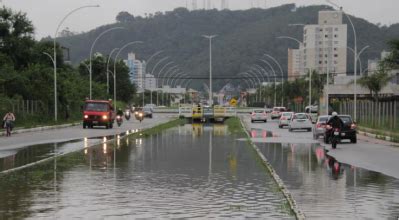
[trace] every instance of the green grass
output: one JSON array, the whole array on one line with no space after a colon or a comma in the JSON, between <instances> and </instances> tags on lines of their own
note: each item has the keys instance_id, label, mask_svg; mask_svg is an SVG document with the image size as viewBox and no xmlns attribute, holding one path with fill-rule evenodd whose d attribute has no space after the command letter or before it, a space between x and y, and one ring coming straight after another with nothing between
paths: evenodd
<instances>
[{"instance_id":1,"label":"green grass","mask_svg":"<svg viewBox=\"0 0 399 220\"><path fill-rule=\"evenodd\" d=\"M226 120L225 123L228 127L229 132L233 134L245 134L244 129L241 124L240 119L236 117L231 117Z\"/></svg>"}]
</instances>

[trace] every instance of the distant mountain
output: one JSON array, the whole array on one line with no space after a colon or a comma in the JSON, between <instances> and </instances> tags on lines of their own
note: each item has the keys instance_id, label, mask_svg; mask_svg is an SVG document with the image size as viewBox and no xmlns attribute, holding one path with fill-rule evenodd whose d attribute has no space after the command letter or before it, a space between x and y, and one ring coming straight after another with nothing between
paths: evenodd
<instances>
[{"instance_id":1,"label":"distant mountain","mask_svg":"<svg viewBox=\"0 0 399 220\"><path fill-rule=\"evenodd\" d=\"M99 27L86 33L59 39L63 46L70 48L71 59L74 64L88 58L91 44L100 33L109 28L120 26L124 27L128 30L120 30L105 34L97 44L94 50L108 55L112 49L131 41L140 40L146 43L142 46L134 46L124 50L120 57L126 57L128 52L134 51L140 59L147 59L154 53L160 50L164 50L163 54L179 65L181 69L192 76L204 77L208 75L209 50L208 41L201 35L208 34L215 34L219 36L213 40L213 66L214 76L222 78L233 76L245 70L266 52L274 56L282 65L286 73L287 66L287 47L296 48L296 43L291 41L278 39L276 37L284 35L302 39L303 33L303 27L288 26L293 23L313 24L317 23L318 11L332 8L325 6L314 6L295 8L295 4L291 4L268 9L255 9L235 11L202 10L190 11L184 8L178 8L172 11L164 13L158 13L144 17L135 17L127 13L123 12L118 15L116 23ZM367 58L378 58L381 51L387 47L386 42L391 39L399 37L399 24L381 27L359 18L352 18L358 34L358 49L370 44L370 48L363 54L363 68L367 67ZM348 45L353 48L353 39L352 30L348 29ZM348 52L348 72L352 71L353 56ZM228 79L215 80L215 84L220 88L227 83ZM196 80L197 88L207 81L203 80ZM155 62L149 64L150 69Z\"/></svg>"}]
</instances>

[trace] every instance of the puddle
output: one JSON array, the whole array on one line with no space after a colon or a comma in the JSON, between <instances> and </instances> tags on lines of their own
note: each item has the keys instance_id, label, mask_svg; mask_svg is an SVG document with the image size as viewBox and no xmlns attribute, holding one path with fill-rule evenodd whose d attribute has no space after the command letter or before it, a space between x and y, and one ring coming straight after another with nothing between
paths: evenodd
<instances>
[{"instance_id":1,"label":"puddle","mask_svg":"<svg viewBox=\"0 0 399 220\"><path fill-rule=\"evenodd\" d=\"M299 206L304 212L309 219L397 219L399 215L399 180L379 173L341 163L334 158L327 155L323 147L319 145L301 144L278 144L258 143L259 148L275 169L293 195Z\"/></svg>"},{"instance_id":2,"label":"puddle","mask_svg":"<svg viewBox=\"0 0 399 220\"><path fill-rule=\"evenodd\" d=\"M21 171L6 178L0 178L0 218L21 218L68 219L77 218L92 219L101 217L108 218L231 218L284 219L294 219L287 212L285 200L272 179L261 164L256 161L252 149L244 142L234 141L240 137L228 133L227 127L223 125L210 125L193 124L173 128L144 139L117 138L112 141L59 158L47 164Z\"/></svg>"}]
</instances>

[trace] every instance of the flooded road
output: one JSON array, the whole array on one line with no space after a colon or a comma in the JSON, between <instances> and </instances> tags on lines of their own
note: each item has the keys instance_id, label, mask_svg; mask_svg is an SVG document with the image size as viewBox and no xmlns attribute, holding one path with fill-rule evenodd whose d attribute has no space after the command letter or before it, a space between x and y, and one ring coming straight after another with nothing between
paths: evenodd
<instances>
[{"instance_id":1,"label":"flooded road","mask_svg":"<svg viewBox=\"0 0 399 220\"><path fill-rule=\"evenodd\" d=\"M323 147L317 144L285 144L257 143L257 145L265 156L273 166L290 191L301 208L309 219L397 219L399 216L399 180L379 173L341 163L334 158L327 155Z\"/></svg>"},{"instance_id":2,"label":"flooded road","mask_svg":"<svg viewBox=\"0 0 399 220\"><path fill-rule=\"evenodd\" d=\"M224 125L205 126L199 125L186 125L169 129L161 133L144 138L117 138L110 144L103 144L59 158L51 162L11 174L0 178L0 217L60 219L82 218L89 219L102 217L107 218L220 218L233 218L292 219L288 212L285 200L272 179L260 163L256 161L256 156L246 142L235 140L243 136L230 134Z\"/></svg>"}]
</instances>

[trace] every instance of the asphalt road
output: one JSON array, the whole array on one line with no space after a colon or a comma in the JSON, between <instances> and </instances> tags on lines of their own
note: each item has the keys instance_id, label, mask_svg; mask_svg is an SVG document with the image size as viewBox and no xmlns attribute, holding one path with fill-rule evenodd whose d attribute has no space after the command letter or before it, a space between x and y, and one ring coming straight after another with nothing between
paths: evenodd
<instances>
[{"instance_id":1,"label":"asphalt road","mask_svg":"<svg viewBox=\"0 0 399 220\"><path fill-rule=\"evenodd\" d=\"M17 134L15 134L10 137L0 137L0 156L2 151L6 151L15 150L28 146L48 143L61 142L84 138L100 137L119 134L133 129L143 129L150 128L155 126L166 122L177 116L174 114L154 114L154 117L151 119L146 117L141 123L133 117L128 121L124 120L122 126L118 127L115 122L113 129L105 129L104 127L100 127L92 129L83 129L81 125L77 126L51 130L47 130L39 132L32 132Z\"/></svg>"},{"instance_id":2,"label":"asphalt road","mask_svg":"<svg viewBox=\"0 0 399 220\"><path fill-rule=\"evenodd\" d=\"M266 123L251 123L249 115L240 115L244 120L245 125L249 131L254 130L254 132L258 132L267 131L272 134L272 137L266 136L268 137L252 138L254 143L297 143L307 147L313 144L319 144L325 147L329 151L328 154L340 162L373 171L379 172L392 177L399 178L399 148L396 144L367 137L358 134L358 144L344 143L338 145L337 149L332 149L330 144L328 145L324 144L321 139L317 140L313 140L312 136L312 132L300 131L289 132L288 128L280 129L278 127L278 120L270 120Z\"/></svg>"}]
</instances>

